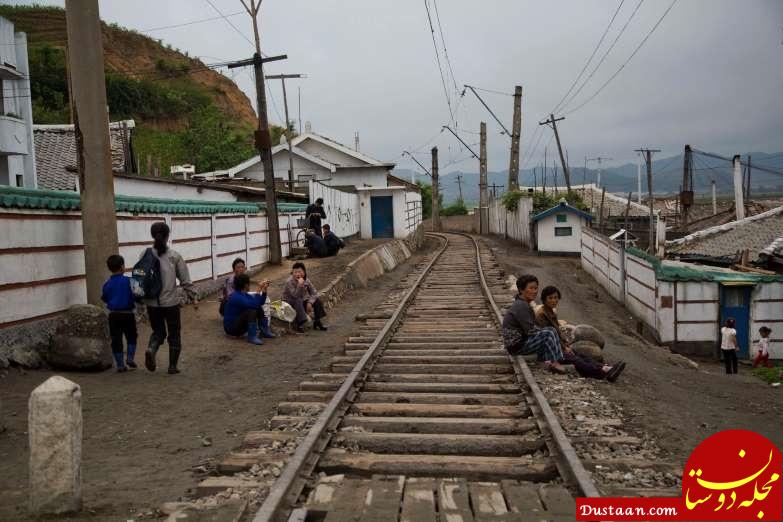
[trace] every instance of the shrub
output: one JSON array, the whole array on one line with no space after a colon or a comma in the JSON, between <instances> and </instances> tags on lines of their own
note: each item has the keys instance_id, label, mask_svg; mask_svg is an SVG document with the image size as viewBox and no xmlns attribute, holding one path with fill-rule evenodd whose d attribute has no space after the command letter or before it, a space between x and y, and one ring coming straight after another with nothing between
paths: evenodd
<instances>
[{"instance_id":1,"label":"shrub","mask_svg":"<svg viewBox=\"0 0 783 522\"><path fill-rule=\"evenodd\" d=\"M457 202L442 209L440 213L443 216L454 216L467 215L468 213L467 208L462 200L458 200Z\"/></svg>"}]
</instances>

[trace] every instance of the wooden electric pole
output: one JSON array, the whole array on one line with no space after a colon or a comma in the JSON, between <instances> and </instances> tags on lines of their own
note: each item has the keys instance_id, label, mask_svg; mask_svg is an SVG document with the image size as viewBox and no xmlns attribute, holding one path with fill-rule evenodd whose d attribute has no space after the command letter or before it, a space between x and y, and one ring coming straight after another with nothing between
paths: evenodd
<instances>
[{"instance_id":1,"label":"wooden electric pole","mask_svg":"<svg viewBox=\"0 0 783 522\"><path fill-rule=\"evenodd\" d=\"M258 121L258 128L255 134L255 142L264 170L264 182L269 251L269 263L279 265L282 261L282 252L279 229L279 224L274 173L271 151L272 146L267 113L267 105L263 69L263 63L288 58L284 55L262 59L258 23L258 16L261 0L240 0L251 17L255 40L255 53L252 59L232 63L227 66L230 68L239 67L253 64L254 68L257 99Z\"/></svg>"},{"instance_id":2,"label":"wooden electric pole","mask_svg":"<svg viewBox=\"0 0 783 522\"><path fill-rule=\"evenodd\" d=\"M479 234L488 234L488 208L487 179L487 143L486 122L480 122L480 174L479 187L480 191L479 210L479 219L480 221Z\"/></svg>"},{"instance_id":3,"label":"wooden electric pole","mask_svg":"<svg viewBox=\"0 0 783 522\"><path fill-rule=\"evenodd\" d=\"M539 123L539 125L544 125L551 124L553 129L557 144L561 163L566 183L568 193L570 196L571 190L570 174L566 163L557 128L556 122L564 120L566 117L555 118L554 114L550 114L550 119Z\"/></svg>"},{"instance_id":4,"label":"wooden electric pole","mask_svg":"<svg viewBox=\"0 0 783 522\"><path fill-rule=\"evenodd\" d=\"M522 86L516 86L514 96L514 106L511 141L510 162L508 177L508 184L509 190L517 190L519 186L519 161L522 117L521 112Z\"/></svg>"},{"instance_id":5,"label":"wooden electric pole","mask_svg":"<svg viewBox=\"0 0 783 522\"><path fill-rule=\"evenodd\" d=\"M290 127L291 121L289 117L285 80L287 79L304 78L305 76L301 74L282 74L278 75L267 76L266 79L277 79L281 80L284 105L285 119L286 119L284 131L288 147L289 157L289 191L293 192L295 181L292 146L292 133Z\"/></svg>"},{"instance_id":6,"label":"wooden electric pole","mask_svg":"<svg viewBox=\"0 0 783 522\"><path fill-rule=\"evenodd\" d=\"M432 214L433 231L437 232L441 232L441 226L439 212L440 211L439 204L439 194L438 151L437 147L433 147L431 150L432 164L431 174L432 182L432 202L431 206Z\"/></svg>"},{"instance_id":7,"label":"wooden electric pole","mask_svg":"<svg viewBox=\"0 0 783 522\"><path fill-rule=\"evenodd\" d=\"M98 0L65 0L69 69L71 73L71 92L78 164L87 296L88 304L101 305L102 286L109 274L106 265L107 258L119 251L118 243L108 115L104 69L102 37Z\"/></svg>"},{"instance_id":8,"label":"wooden electric pole","mask_svg":"<svg viewBox=\"0 0 783 522\"><path fill-rule=\"evenodd\" d=\"M648 251L653 254L656 252L655 237L654 204L653 190L652 173L652 153L660 152L660 149L637 149L636 152L643 153L646 164L647 172L647 179L649 202L649 228Z\"/></svg>"}]
</instances>

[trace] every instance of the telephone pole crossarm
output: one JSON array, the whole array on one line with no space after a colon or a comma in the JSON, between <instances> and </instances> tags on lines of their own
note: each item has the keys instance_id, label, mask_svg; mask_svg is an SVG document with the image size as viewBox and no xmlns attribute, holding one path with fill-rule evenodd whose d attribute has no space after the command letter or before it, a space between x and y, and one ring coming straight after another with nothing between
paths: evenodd
<instances>
[{"instance_id":1,"label":"telephone pole crossarm","mask_svg":"<svg viewBox=\"0 0 783 522\"><path fill-rule=\"evenodd\" d=\"M403 156L408 155L428 176L432 177L432 176L431 172L408 151L404 150L402 153Z\"/></svg>"},{"instance_id":2,"label":"telephone pole crossarm","mask_svg":"<svg viewBox=\"0 0 783 522\"><path fill-rule=\"evenodd\" d=\"M480 160L480 158L461 137L457 134L448 126L443 125L443 128L448 130L467 148L476 159Z\"/></svg>"},{"instance_id":3,"label":"telephone pole crossarm","mask_svg":"<svg viewBox=\"0 0 783 522\"><path fill-rule=\"evenodd\" d=\"M570 194L571 192L570 172L566 163L561 144L556 122L564 120L566 117L555 118L554 114L550 114L550 118L543 122L539 122L539 125L544 125L551 124L553 129L558 148L559 155L566 183L568 193Z\"/></svg>"},{"instance_id":4,"label":"telephone pole crossarm","mask_svg":"<svg viewBox=\"0 0 783 522\"><path fill-rule=\"evenodd\" d=\"M473 87L469 85L464 85L465 88L470 89L477 98L495 120L500 126L503 130L505 134L511 137L512 135L500 120L489 107L479 95Z\"/></svg>"}]
</instances>

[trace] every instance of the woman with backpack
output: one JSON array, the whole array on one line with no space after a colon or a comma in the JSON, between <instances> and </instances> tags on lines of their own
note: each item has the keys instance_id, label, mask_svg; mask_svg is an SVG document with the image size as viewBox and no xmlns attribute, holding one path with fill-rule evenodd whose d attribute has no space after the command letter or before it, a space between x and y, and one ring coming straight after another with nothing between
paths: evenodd
<instances>
[{"instance_id":1,"label":"woman with backpack","mask_svg":"<svg viewBox=\"0 0 783 522\"><path fill-rule=\"evenodd\" d=\"M169 349L169 361L168 374L180 373L177 366L181 350L181 320L180 311L181 297L177 287L177 280L190 299L196 300L196 292L190 278L186 262L180 254L168 247L170 228L165 222L156 222L151 227L151 235L154 241L153 246L146 249L134 270L134 277L140 264L148 279L142 283L145 293L144 301L147 307L152 333L145 355L145 366L150 371L156 371L156 354L161 345L168 339Z\"/></svg>"}]
</instances>

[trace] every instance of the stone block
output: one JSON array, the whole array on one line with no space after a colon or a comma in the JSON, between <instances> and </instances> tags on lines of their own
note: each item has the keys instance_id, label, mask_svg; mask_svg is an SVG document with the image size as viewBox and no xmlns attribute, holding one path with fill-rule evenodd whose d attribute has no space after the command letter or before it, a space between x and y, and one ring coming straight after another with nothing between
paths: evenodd
<instances>
[{"instance_id":1,"label":"stone block","mask_svg":"<svg viewBox=\"0 0 783 522\"><path fill-rule=\"evenodd\" d=\"M112 366L112 357L108 327L108 319L106 313L99 307L91 305L74 305L67 310L58 324L52 340L52 345L47 359L50 365L59 369L82 371L104 370Z\"/></svg>"},{"instance_id":2,"label":"stone block","mask_svg":"<svg viewBox=\"0 0 783 522\"><path fill-rule=\"evenodd\" d=\"M32 514L37 515L59 514L80 511L82 501L81 482L82 420L81 389L79 385L60 376L53 376L32 391L30 396L28 420L30 455L29 466L29 482L30 486L29 507Z\"/></svg>"}]
</instances>

